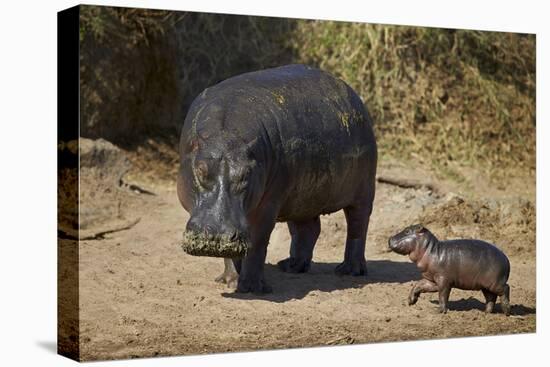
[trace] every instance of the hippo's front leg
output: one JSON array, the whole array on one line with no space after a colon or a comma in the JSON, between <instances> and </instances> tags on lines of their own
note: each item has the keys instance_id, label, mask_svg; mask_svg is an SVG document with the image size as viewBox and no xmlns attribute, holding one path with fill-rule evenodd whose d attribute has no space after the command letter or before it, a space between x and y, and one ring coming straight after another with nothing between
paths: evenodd
<instances>
[{"instance_id":1,"label":"hippo's front leg","mask_svg":"<svg viewBox=\"0 0 550 367\"><path fill-rule=\"evenodd\" d=\"M241 267L241 259L232 259L224 258L224 270L222 274L215 279L215 281L220 283L227 284L227 286L234 289L237 287L240 269Z\"/></svg>"},{"instance_id":2,"label":"hippo's front leg","mask_svg":"<svg viewBox=\"0 0 550 367\"><path fill-rule=\"evenodd\" d=\"M416 283L415 284L411 290L411 291L408 298L408 302L409 306L414 305L417 301L420 294L426 292L437 292L438 290L438 285L433 282L426 279L422 279Z\"/></svg>"},{"instance_id":3,"label":"hippo's front leg","mask_svg":"<svg viewBox=\"0 0 550 367\"><path fill-rule=\"evenodd\" d=\"M251 239L252 245L246 256L242 259L237 288L237 292L242 293L248 293L248 292L260 294L272 292L272 288L266 283L264 276L264 265L270 236L275 224L275 214L271 215L264 215L256 217L256 223L251 223Z\"/></svg>"},{"instance_id":4,"label":"hippo's front leg","mask_svg":"<svg viewBox=\"0 0 550 367\"><path fill-rule=\"evenodd\" d=\"M247 293L249 292L259 294L268 293L272 292L272 288L266 283L264 276L264 265L267 247L267 240L264 244L259 244L254 246L255 248L251 249L245 258L243 258L241 272L238 281L237 292L242 293Z\"/></svg>"}]
</instances>

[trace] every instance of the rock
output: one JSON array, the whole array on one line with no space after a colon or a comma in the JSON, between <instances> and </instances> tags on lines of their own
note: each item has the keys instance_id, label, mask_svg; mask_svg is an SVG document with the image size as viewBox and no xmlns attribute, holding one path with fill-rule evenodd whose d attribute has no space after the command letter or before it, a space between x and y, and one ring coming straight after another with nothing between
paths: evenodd
<instances>
[{"instance_id":1,"label":"rock","mask_svg":"<svg viewBox=\"0 0 550 367\"><path fill-rule=\"evenodd\" d=\"M114 228L123 227L136 220L132 206L140 205L141 201L138 196L125 188L120 187L123 177L131 167L131 163L127 158L124 151L108 141L103 139L92 140L86 138L60 143L58 148L65 158L78 162L78 167L60 170L59 183L67 182L70 177L78 182L78 191L69 197L59 195L60 228L64 233L80 233L80 237L86 234L100 232Z\"/></svg>"},{"instance_id":2,"label":"rock","mask_svg":"<svg viewBox=\"0 0 550 367\"><path fill-rule=\"evenodd\" d=\"M122 177L131 167L130 163L123 151L111 143L103 139L92 140L84 138L79 138L80 160L80 169L82 174L84 170L91 170L98 174L97 179L109 181L114 185L118 185Z\"/></svg>"}]
</instances>

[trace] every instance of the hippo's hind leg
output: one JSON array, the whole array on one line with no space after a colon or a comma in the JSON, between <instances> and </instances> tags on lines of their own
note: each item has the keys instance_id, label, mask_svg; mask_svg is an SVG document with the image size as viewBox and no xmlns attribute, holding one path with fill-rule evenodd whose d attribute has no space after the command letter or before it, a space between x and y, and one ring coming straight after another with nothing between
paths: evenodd
<instances>
[{"instance_id":1,"label":"hippo's hind leg","mask_svg":"<svg viewBox=\"0 0 550 367\"><path fill-rule=\"evenodd\" d=\"M486 304L485 311L487 313L492 313L494 308L497 297L497 294L494 293L486 289L482 289L482 291L484 295L486 300Z\"/></svg>"},{"instance_id":2,"label":"hippo's hind leg","mask_svg":"<svg viewBox=\"0 0 550 367\"><path fill-rule=\"evenodd\" d=\"M215 279L215 281L220 283L227 284L228 287L235 289L237 286L241 263L241 259L234 259L224 258L224 270L222 274Z\"/></svg>"},{"instance_id":3,"label":"hippo's hind leg","mask_svg":"<svg viewBox=\"0 0 550 367\"><path fill-rule=\"evenodd\" d=\"M310 267L314 247L320 233L320 221L319 216L310 220L298 222L288 222L288 225L291 236L290 257L279 262L278 265L283 271L291 273L298 273L307 272Z\"/></svg>"},{"instance_id":4,"label":"hippo's hind leg","mask_svg":"<svg viewBox=\"0 0 550 367\"><path fill-rule=\"evenodd\" d=\"M365 245L370 215L372 211L372 201L369 201L367 205L359 206L351 206L344 208L347 224L347 236L345 248L344 261L336 267L335 272L340 275L345 275L350 274L355 276L366 275Z\"/></svg>"},{"instance_id":5,"label":"hippo's hind leg","mask_svg":"<svg viewBox=\"0 0 550 367\"><path fill-rule=\"evenodd\" d=\"M506 285L505 283L504 288L502 295L500 295L501 306L503 311L506 316L509 316L511 311L510 304L510 288L507 283Z\"/></svg>"}]
</instances>

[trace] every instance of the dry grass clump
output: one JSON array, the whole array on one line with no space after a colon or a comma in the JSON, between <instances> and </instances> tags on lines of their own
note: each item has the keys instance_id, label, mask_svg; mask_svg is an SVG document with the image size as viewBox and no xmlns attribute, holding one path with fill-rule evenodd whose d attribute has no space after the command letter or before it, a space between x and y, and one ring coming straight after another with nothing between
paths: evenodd
<instances>
[{"instance_id":1,"label":"dry grass clump","mask_svg":"<svg viewBox=\"0 0 550 367\"><path fill-rule=\"evenodd\" d=\"M291 41L300 61L329 70L346 81L361 94L374 117L381 153L396 156L406 155L439 165L444 165L451 161L458 161L467 165L482 165L488 168L518 167L530 169L535 167L535 37L531 35L351 23L319 21L304 21L299 24Z\"/></svg>"},{"instance_id":2,"label":"dry grass clump","mask_svg":"<svg viewBox=\"0 0 550 367\"><path fill-rule=\"evenodd\" d=\"M283 19L216 14L91 6L81 6L80 19L81 61L81 130L84 136L91 138L102 137L128 148L135 148L151 137L168 140L177 135L191 102L204 88L237 74L280 65L292 62L290 48L285 43L287 34L293 25L293 21Z\"/></svg>"},{"instance_id":3,"label":"dry grass clump","mask_svg":"<svg viewBox=\"0 0 550 367\"><path fill-rule=\"evenodd\" d=\"M443 239L452 238L473 238L485 240L496 244L507 252L516 254L523 253L534 253L536 243L536 207L531 201L519 198L508 198L504 200L470 200L449 194L448 199L438 205L427 207L419 217L418 222L426 226Z\"/></svg>"},{"instance_id":4,"label":"dry grass clump","mask_svg":"<svg viewBox=\"0 0 550 367\"><path fill-rule=\"evenodd\" d=\"M360 93L373 115L381 155L413 158L443 170L456 163L496 171L512 168L531 173L535 167L535 35L322 21L88 6L81 6L81 87L82 133L89 138L103 137L126 147L138 146L151 137L163 138L176 136L191 102L204 88L236 74L291 63L304 63L320 67L343 79Z\"/></svg>"}]
</instances>

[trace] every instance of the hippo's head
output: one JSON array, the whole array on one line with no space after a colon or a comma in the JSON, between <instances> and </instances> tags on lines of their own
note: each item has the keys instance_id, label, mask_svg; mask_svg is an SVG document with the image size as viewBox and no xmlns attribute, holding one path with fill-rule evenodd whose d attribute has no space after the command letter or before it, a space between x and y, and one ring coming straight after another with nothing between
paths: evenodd
<instances>
[{"instance_id":1,"label":"hippo's head","mask_svg":"<svg viewBox=\"0 0 550 367\"><path fill-rule=\"evenodd\" d=\"M183 247L186 252L193 255L235 258L244 256L250 246L249 219L254 208L256 208L262 196L262 190L265 178L259 169L253 154L252 144L227 140L201 139L191 139L183 148L182 161L178 181L178 195L184 207L190 212L191 216L186 226Z\"/></svg>"},{"instance_id":2,"label":"hippo's head","mask_svg":"<svg viewBox=\"0 0 550 367\"><path fill-rule=\"evenodd\" d=\"M414 251L417 247L422 245L426 243L430 236L432 236L428 229L419 224L411 225L395 235L389 238L388 244L390 249L395 252L402 255L407 255Z\"/></svg>"}]
</instances>

